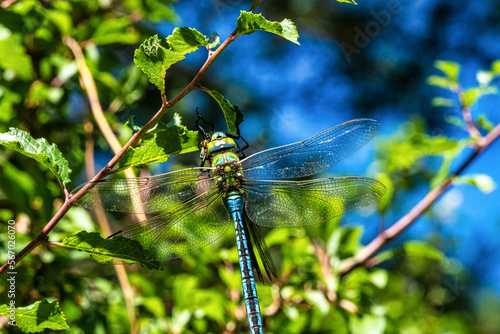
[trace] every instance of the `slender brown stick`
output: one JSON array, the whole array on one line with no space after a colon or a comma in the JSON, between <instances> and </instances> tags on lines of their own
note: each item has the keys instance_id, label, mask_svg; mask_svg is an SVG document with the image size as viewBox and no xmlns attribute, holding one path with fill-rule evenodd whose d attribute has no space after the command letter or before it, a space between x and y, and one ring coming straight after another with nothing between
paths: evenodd
<instances>
[{"instance_id":1,"label":"slender brown stick","mask_svg":"<svg viewBox=\"0 0 500 334\"><path fill-rule=\"evenodd\" d=\"M476 157L492 144L500 135L500 123L495 128L484 137L476 146L473 152L465 162L449 177L438 186L430 191L427 195L404 216L394 224L378 236L365 247L354 257L345 261L342 267L341 275L344 276L355 268L364 264L384 246L398 236L420 217L453 183L454 179L464 171Z\"/></svg>"},{"instance_id":2,"label":"slender brown stick","mask_svg":"<svg viewBox=\"0 0 500 334\"><path fill-rule=\"evenodd\" d=\"M118 140L114 134L108 122L107 122L99 100L97 90L93 76L87 65L81 48L77 42L71 37L67 36L63 38L63 42L71 49L76 61L82 83L82 88L85 90L89 100L94 117L100 129L106 140L115 154L119 152L122 148Z\"/></svg>"},{"instance_id":3,"label":"slender brown stick","mask_svg":"<svg viewBox=\"0 0 500 334\"><path fill-rule=\"evenodd\" d=\"M133 290L130 284L125 267L121 265L114 265L115 269L124 297L128 316L130 324L131 334L135 334L139 332L136 319L134 303L133 301L134 297ZM87 178L90 179L95 174L94 143L91 136L92 130L92 125L89 121L85 127L87 134L87 138L85 148L85 161ZM110 225L104 212L96 209L95 213L97 220L101 228L105 235L110 235L111 233Z\"/></svg>"}]
</instances>

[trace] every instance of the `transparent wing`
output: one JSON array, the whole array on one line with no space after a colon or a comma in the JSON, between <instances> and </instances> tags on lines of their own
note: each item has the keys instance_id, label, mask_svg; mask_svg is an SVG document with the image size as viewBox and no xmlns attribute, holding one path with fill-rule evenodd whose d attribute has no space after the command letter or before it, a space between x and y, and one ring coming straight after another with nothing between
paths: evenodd
<instances>
[{"instance_id":1,"label":"transparent wing","mask_svg":"<svg viewBox=\"0 0 500 334\"><path fill-rule=\"evenodd\" d=\"M335 217L362 207L375 201L385 194L386 189L383 184L373 179L357 177L342 177L336 178L321 179L304 181L246 181L244 187L246 199L246 208L248 216L253 222L262 226L275 227L287 227L308 226L325 222Z\"/></svg>"},{"instance_id":2,"label":"transparent wing","mask_svg":"<svg viewBox=\"0 0 500 334\"><path fill-rule=\"evenodd\" d=\"M214 187L216 182L212 175L212 169L208 168L190 168L169 173L148 177L109 179L93 182L93 187L89 189L87 193L77 200L75 204L83 207L103 210L134 213L155 213L172 208L199 195L207 192ZM71 194L75 194L82 188L88 185L88 182L77 187Z\"/></svg>"},{"instance_id":3,"label":"transparent wing","mask_svg":"<svg viewBox=\"0 0 500 334\"><path fill-rule=\"evenodd\" d=\"M328 169L343 159L363 146L375 136L380 128L380 122L369 119L357 119L339 125L303 141L267 150L252 155L245 159L241 163L245 179L254 180L269 180L281 178L295 178L313 175Z\"/></svg>"},{"instance_id":4,"label":"transparent wing","mask_svg":"<svg viewBox=\"0 0 500 334\"><path fill-rule=\"evenodd\" d=\"M138 241L144 248L152 253L155 261L164 262L186 255L211 243L221 237L227 230L230 225L230 217L223 204L222 197L218 190L213 190L177 207L174 211L134 224L117 232L108 238L114 238L120 236Z\"/></svg>"}]
</instances>

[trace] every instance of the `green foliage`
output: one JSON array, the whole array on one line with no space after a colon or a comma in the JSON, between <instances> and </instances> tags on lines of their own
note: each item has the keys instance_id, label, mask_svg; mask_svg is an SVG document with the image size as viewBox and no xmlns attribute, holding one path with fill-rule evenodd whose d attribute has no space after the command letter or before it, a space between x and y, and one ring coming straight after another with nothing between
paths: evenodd
<instances>
[{"instance_id":1,"label":"green foliage","mask_svg":"<svg viewBox=\"0 0 500 334\"><path fill-rule=\"evenodd\" d=\"M434 75L430 76L427 80L428 84L449 90L457 94L457 97L463 108L469 108L482 96L490 94L496 94L499 88L490 85L492 80L500 75L498 68L498 61L492 63L490 71L479 70L476 76L479 86L462 90L459 85L460 64L449 61L440 61L435 62L435 67L444 73L445 77ZM456 107L455 103L450 99L442 97L435 97L432 101L432 106L443 107Z\"/></svg>"},{"instance_id":2,"label":"green foliage","mask_svg":"<svg viewBox=\"0 0 500 334\"><path fill-rule=\"evenodd\" d=\"M243 122L243 115L237 106L234 105L221 94L214 90L205 90L219 105L224 115L228 129L228 133L235 136L239 135L238 130L239 125Z\"/></svg>"},{"instance_id":3,"label":"green foliage","mask_svg":"<svg viewBox=\"0 0 500 334\"><path fill-rule=\"evenodd\" d=\"M160 39L157 34L155 35L147 40L134 52L134 62L148 77L150 82L154 84L160 91L163 96L165 92L165 75L167 70L170 66L185 58L183 55L177 52L170 50L166 41Z\"/></svg>"},{"instance_id":4,"label":"green foliage","mask_svg":"<svg viewBox=\"0 0 500 334\"><path fill-rule=\"evenodd\" d=\"M172 121L166 125L162 123L157 124L153 129L149 130L143 138L142 145L138 147L129 147L119 160L116 167L118 170L133 167L138 167L153 163L159 163L167 161L172 155L181 154L199 150L198 145L203 139L198 131L191 131L181 124L181 119L179 115L175 114Z\"/></svg>"},{"instance_id":5,"label":"green foliage","mask_svg":"<svg viewBox=\"0 0 500 334\"><path fill-rule=\"evenodd\" d=\"M14 128L10 128L10 132L6 133L0 134L0 144L15 150L24 155L34 159L49 169L58 177L61 182L65 184L71 181L69 177L71 171L66 160L55 144L50 145L44 137L36 140L27 132Z\"/></svg>"},{"instance_id":6,"label":"green foliage","mask_svg":"<svg viewBox=\"0 0 500 334\"><path fill-rule=\"evenodd\" d=\"M172 51L176 52L183 55L197 50L201 46L209 46L212 48L218 45L220 40L219 39L217 33L215 33L208 38L196 30L191 28L185 27L180 28L175 28L171 36L167 36L167 41Z\"/></svg>"},{"instance_id":7,"label":"green foliage","mask_svg":"<svg viewBox=\"0 0 500 334\"><path fill-rule=\"evenodd\" d=\"M201 46L215 49L221 42L216 32L207 37L192 28L176 28L166 40L154 35L150 23L177 19L176 14L166 1L127 0L114 7L107 1L46 1L26 0L17 2L0 12L0 132L7 132L9 127L29 128L30 134L14 129L0 137L5 145L33 158L50 169L66 184L69 180L70 166L78 175L84 169L83 138L95 140L93 147L105 154L108 146L97 131L84 133L80 124L86 119L87 97L79 87L80 78L73 56L63 41L64 35L73 38L82 46L86 62L95 80L107 119L124 144L140 127L133 121L123 124L122 110L138 115L139 119L159 103L159 99L151 99L146 89L147 79L130 60L130 45L146 40L136 51L136 62L163 94L184 88L173 79L166 88L164 80L167 69ZM16 303L26 306L42 298L58 298L61 303L42 301L17 310L18 328L6 326L9 333L69 329L76 333L118 333L131 332L122 290L111 265L102 265L96 262L142 263L143 268L126 266L132 288L124 293L133 292L137 325L141 332L211 333L246 331L241 285L234 234L229 233L214 243L157 272L159 265L140 245L124 238L102 239L89 213L81 208L73 208L49 235L50 241L63 240L64 248L49 243L26 256L18 267ZM470 305L465 288L467 276L460 266L444 256L437 246L445 242L438 233L430 233L429 241L406 242L378 255L372 264L385 263L373 268L358 268L344 278L340 276L341 265L362 250L363 227L339 228L339 217L320 226L304 229L274 229L265 236L279 271L279 280L270 284L257 284L266 332L283 333L438 333L471 333L478 327L474 323L478 318L486 332L496 332L499 326L495 317L499 299L493 293L483 300L475 319L463 305ZM388 191L379 203L379 212L395 211L407 197L401 194L415 190L423 181L437 183L449 174L450 165L469 141L427 134L423 120L411 120L397 135L386 138L374 167L378 179L386 185ZM3 153L0 158L0 221L16 219L16 252L29 243L59 208L62 200L60 187L50 173L40 173L36 165L18 154ZM120 169L165 161L173 155L196 150L201 138L182 124L175 114L171 123L158 125L149 131L137 147L129 148L116 167ZM434 105L444 107L473 106L481 96L498 92L491 84L500 74L500 61L495 61L488 70L477 72L478 87L466 88L458 99L462 105L447 97L433 99ZM297 44L298 35L292 21L271 22L258 14L242 12L237 24L239 36L261 30L271 32ZM436 62L442 74L428 81L458 93L460 68L456 63ZM239 109L217 92L209 90L222 110L230 133L234 134L242 119ZM474 185L484 192L492 191L496 185L488 175L465 175L455 182ZM7 261L8 234L1 232L0 237L0 260ZM482 131L494 128L485 115L476 119ZM464 128L461 118L452 115L447 120ZM0 286L0 297L3 304L8 286ZM193 165L189 158L182 157L175 163ZM115 215L111 220L119 226L123 217Z\"/></svg>"},{"instance_id":8,"label":"green foliage","mask_svg":"<svg viewBox=\"0 0 500 334\"><path fill-rule=\"evenodd\" d=\"M417 167L417 162L421 159L428 156L435 155L443 156L449 152L456 154L463 148L463 144L456 140L443 136L430 136L424 133L422 128L413 124L408 124L401 133L396 135L389 141L381 146L384 157L384 161L386 165L385 169L389 172L393 172L401 170L406 170Z\"/></svg>"},{"instance_id":9,"label":"green foliage","mask_svg":"<svg viewBox=\"0 0 500 334\"><path fill-rule=\"evenodd\" d=\"M25 333L38 333L47 329L54 330L69 330L70 328L66 322L65 315L61 310L57 301L49 302L46 299L41 301L38 301L29 306L23 307L15 307L15 318L16 326ZM0 305L0 314L7 316L9 315L9 305Z\"/></svg>"},{"instance_id":10,"label":"green foliage","mask_svg":"<svg viewBox=\"0 0 500 334\"><path fill-rule=\"evenodd\" d=\"M0 42L0 68L6 71L12 71L12 75L17 75L24 80L30 80L33 74L33 70L30 57L26 54L26 50L22 43L21 35L12 35L8 29L2 28L4 29L0 29L0 35L2 35Z\"/></svg>"},{"instance_id":11,"label":"green foliage","mask_svg":"<svg viewBox=\"0 0 500 334\"><path fill-rule=\"evenodd\" d=\"M293 22L288 19L284 19L283 21L279 22L274 22L266 20L261 14L256 14L242 11L237 21L237 30L240 35L250 34L258 30L270 32L282 37L298 45L298 33Z\"/></svg>"},{"instance_id":12,"label":"green foliage","mask_svg":"<svg viewBox=\"0 0 500 334\"><path fill-rule=\"evenodd\" d=\"M140 263L150 269L160 269L160 265L151 253L144 249L139 242L121 237L109 239L103 239L98 232L89 233L84 230L73 236L67 237L63 240L64 246L92 254L93 259L100 263L118 263L122 262L127 264Z\"/></svg>"}]
</instances>

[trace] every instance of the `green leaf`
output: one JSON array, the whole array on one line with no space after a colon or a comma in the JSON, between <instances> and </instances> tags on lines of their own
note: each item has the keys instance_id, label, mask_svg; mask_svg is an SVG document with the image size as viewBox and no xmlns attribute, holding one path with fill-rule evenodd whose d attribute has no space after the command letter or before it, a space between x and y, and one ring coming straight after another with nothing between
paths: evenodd
<instances>
[{"instance_id":1,"label":"green leaf","mask_svg":"<svg viewBox=\"0 0 500 334\"><path fill-rule=\"evenodd\" d=\"M70 327L67 325L65 317L59 306L57 300L51 303L46 300L38 301L31 305L26 307L15 307L15 322L17 327L24 333L38 333L47 329L54 330L70 330ZM9 320L13 320L10 316L11 313L9 309L10 305L5 304L0 306L0 314L7 316Z\"/></svg>"},{"instance_id":2,"label":"green leaf","mask_svg":"<svg viewBox=\"0 0 500 334\"><path fill-rule=\"evenodd\" d=\"M118 161L117 165L117 169L121 169L154 163L159 163L167 161L173 154L181 154L198 150L200 142L204 140L202 136L198 131L191 131L181 124L179 115L175 114L173 121L167 125L160 123L154 128L148 131L140 147L129 147Z\"/></svg>"},{"instance_id":3,"label":"green leaf","mask_svg":"<svg viewBox=\"0 0 500 334\"><path fill-rule=\"evenodd\" d=\"M132 23L130 17L126 16L119 18L111 18L106 20L101 24L97 28L92 37L93 40L99 45L113 44L117 43L122 44L134 44L138 43L140 34L136 30L132 28Z\"/></svg>"},{"instance_id":4,"label":"green leaf","mask_svg":"<svg viewBox=\"0 0 500 334\"><path fill-rule=\"evenodd\" d=\"M430 85L447 89L453 91L454 91L458 88L457 83L453 81L448 78L435 75L434 75L427 77L427 83Z\"/></svg>"},{"instance_id":5,"label":"green leaf","mask_svg":"<svg viewBox=\"0 0 500 334\"><path fill-rule=\"evenodd\" d=\"M453 100L442 97L436 97L431 100L431 105L434 107L453 107L456 105Z\"/></svg>"},{"instance_id":6,"label":"green leaf","mask_svg":"<svg viewBox=\"0 0 500 334\"><path fill-rule=\"evenodd\" d=\"M376 270L371 273L370 274L370 280L377 288L382 289L386 287L389 280L388 274L386 270L381 269L377 270Z\"/></svg>"},{"instance_id":7,"label":"green leaf","mask_svg":"<svg viewBox=\"0 0 500 334\"><path fill-rule=\"evenodd\" d=\"M327 315L329 313L330 309L330 305L324 293L320 291L316 290L307 290L304 294L305 298L308 302L316 307L323 315Z\"/></svg>"},{"instance_id":8,"label":"green leaf","mask_svg":"<svg viewBox=\"0 0 500 334\"><path fill-rule=\"evenodd\" d=\"M103 239L99 233L95 232L89 233L85 231L81 231L75 235L65 238L63 241L64 246L70 248L90 253L93 259L100 263L114 263L119 262L131 264L135 263L139 263L150 269L160 269L161 267L154 254L149 251L144 249L142 245L137 241L125 238L120 236L109 239Z\"/></svg>"},{"instance_id":9,"label":"green leaf","mask_svg":"<svg viewBox=\"0 0 500 334\"><path fill-rule=\"evenodd\" d=\"M424 157L432 155L442 155L447 152L450 152L454 154L458 153L462 146L461 142L448 138L445 136L430 136L424 133L418 132L412 133L408 131L404 136L404 139L397 136L383 147L383 151L388 154L387 161L387 171L391 172L399 170L404 170L412 168L418 160Z\"/></svg>"},{"instance_id":10,"label":"green leaf","mask_svg":"<svg viewBox=\"0 0 500 334\"><path fill-rule=\"evenodd\" d=\"M462 117L458 117L453 115L445 114L444 117L443 117L446 123L456 126L460 128L465 129L465 123Z\"/></svg>"},{"instance_id":11,"label":"green leaf","mask_svg":"<svg viewBox=\"0 0 500 334\"><path fill-rule=\"evenodd\" d=\"M500 76L500 60L495 60L491 65L491 72L492 72L494 76Z\"/></svg>"},{"instance_id":12,"label":"green leaf","mask_svg":"<svg viewBox=\"0 0 500 334\"><path fill-rule=\"evenodd\" d=\"M24 80L29 80L33 75L32 59L27 53L20 36L15 35L11 35L9 30L7 37L0 40L0 68L12 71Z\"/></svg>"},{"instance_id":13,"label":"green leaf","mask_svg":"<svg viewBox=\"0 0 500 334\"><path fill-rule=\"evenodd\" d=\"M457 184L467 184L472 185L478 188L482 193L487 194L493 192L496 188L496 184L492 177L486 174L469 174L471 175L460 176L456 178L454 182Z\"/></svg>"},{"instance_id":14,"label":"green leaf","mask_svg":"<svg viewBox=\"0 0 500 334\"><path fill-rule=\"evenodd\" d=\"M208 47L210 47L212 49L219 45L220 43L220 38L217 32L213 32L209 37L208 35L207 41Z\"/></svg>"},{"instance_id":15,"label":"green leaf","mask_svg":"<svg viewBox=\"0 0 500 334\"><path fill-rule=\"evenodd\" d=\"M337 0L337 2L344 3L350 3L356 5L358 4L353 0Z\"/></svg>"},{"instance_id":16,"label":"green leaf","mask_svg":"<svg viewBox=\"0 0 500 334\"><path fill-rule=\"evenodd\" d=\"M211 91L207 90L203 90L206 92L213 98L214 98L219 105L223 112L226 122L228 130L228 133L235 136L239 135L238 127L243 121L243 115L237 106L233 105L229 100L225 99L223 95L214 90Z\"/></svg>"},{"instance_id":17,"label":"green leaf","mask_svg":"<svg viewBox=\"0 0 500 334\"><path fill-rule=\"evenodd\" d=\"M61 31L62 35L67 35L71 34L71 31L74 25L71 16L67 11L61 10L51 10L46 12L47 19L53 24Z\"/></svg>"},{"instance_id":18,"label":"green leaf","mask_svg":"<svg viewBox=\"0 0 500 334\"><path fill-rule=\"evenodd\" d=\"M477 120L478 125L489 132L489 131L493 130L494 126L492 122L483 114L480 114Z\"/></svg>"},{"instance_id":19,"label":"green leaf","mask_svg":"<svg viewBox=\"0 0 500 334\"><path fill-rule=\"evenodd\" d=\"M45 138L35 139L31 137L29 133L15 128L10 128L8 133L0 134L0 144L17 151L24 155L34 159L52 171L64 185L65 184L71 181L69 175L71 171L66 160L55 144L50 145Z\"/></svg>"},{"instance_id":20,"label":"green leaf","mask_svg":"<svg viewBox=\"0 0 500 334\"><path fill-rule=\"evenodd\" d=\"M437 60L434 64L435 67L440 70L446 75L448 79L455 83L458 83L458 79L460 71L460 66L457 62L448 61Z\"/></svg>"},{"instance_id":21,"label":"green leaf","mask_svg":"<svg viewBox=\"0 0 500 334\"><path fill-rule=\"evenodd\" d=\"M349 321L350 333L355 334L364 334L368 333L373 334L380 334L384 333L386 326L386 319L382 316L368 314L364 314L362 317L356 316L358 315L353 315L349 317Z\"/></svg>"},{"instance_id":22,"label":"green leaf","mask_svg":"<svg viewBox=\"0 0 500 334\"><path fill-rule=\"evenodd\" d=\"M463 91L461 95L462 101L464 107L469 107L477 101L481 96L491 94L496 94L498 90L496 86L487 86L485 87L474 87Z\"/></svg>"},{"instance_id":23,"label":"green leaf","mask_svg":"<svg viewBox=\"0 0 500 334\"><path fill-rule=\"evenodd\" d=\"M376 257L377 263L383 262L393 258L396 256L407 256L420 257L444 263L446 259L446 255L434 247L424 242L420 241L408 241L403 247L386 251L379 253Z\"/></svg>"},{"instance_id":24,"label":"green leaf","mask_svg":"<svg viewBox=\"0 0 500 334\"><path fill-rule=\"evenodd\" d=\"M171 50L178 53L182 55L195 51L201 46L207 46L208 44L207 37L206 37L195 29L187 27L183 27L179 28L175 28L171 36L168 36L167 39Z\"/></svg>"},{"instance_id":25,"label":"green leaf","mask_svg":"<svg viewBox=\"0 0 500 334\"><path fill-rule=\"evenodd\" d=\"M394 192L394 184L392 180L389 175L390 174L385 173L381 173L377 175L377 180L381 182L386 187L387 191L384 196L381 197L378 202L378 208L381 213L385 213L390 207L390 206Z\"/></svg>"},{"instance_id":26,"label":"green leaf","mask_svg":"<svg viewBox=\"0 0 500 334\"><path fill-rule=\"evenodd\" d=\"M240 35L249 34L259 30L270 32L278 35L294 43L299 45L297 40L299 36L294 24L291 20L285 19L280 22L274 22L266 20L261 14L255 14L243 11L242 10L237 22L237 30Z\"/></svg>"},{"instance_id":27,"label":"green leaf","mask_svg":"<svg viewBox=\"0 0 500 334\"><path fill-rule=\"evenodd\" d=\"M446 256L442 252L430 245L424 242L418 241L411 241L406 243L403 247L404 253L409 256L422 257L437 261L443 263L445 262Z\"/></svg>"},{"instance_id":28,"label":"green leaf","mask_svg":"<svg viewBox=\"0 0 500 334\"><path fill-rule=\"evenodd\" d=\"M170 66L185 58L183 55L168 49L168 44L157 36L159 35L154 35L143 43L139 48L135 50L134 57L134 62L148 77L150 82L154 84L160 90L162 95L165 93L165 76L166 72Z\"/></svg>"}]
</instances>

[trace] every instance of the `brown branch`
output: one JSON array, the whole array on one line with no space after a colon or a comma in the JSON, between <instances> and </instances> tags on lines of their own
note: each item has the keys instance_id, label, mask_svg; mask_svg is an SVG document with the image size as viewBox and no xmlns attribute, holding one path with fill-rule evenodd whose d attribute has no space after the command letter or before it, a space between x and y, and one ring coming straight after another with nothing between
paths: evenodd
<instances>
[{"instance_id":1,"label":"brown branch","mask_svg":"<svg viewBox=\"0 0 500 334\"><path fill-rule=\"evenodd\" d=\"M475 147L474 151L464 163L449 177L438 186L430 191L427 195L404 216L393 225L384 231L359 252L356 256L345 261L342 267L341 275L344 276L355 268L364 264L384 246L390 242L404 231L422 215L453 183L454 179L464 171L476 157L492 144L500 135L500 123L495 128L484 137Z\"/></svg>"},{"instance_id":2,"label":"brown branch","mask_svg":"<svg viewBox=\"0 0 500 334\"><path fill-rule=\"evenodd\" d=\"M82 87L88 96L92 112L99 127L106 140L115 154L117 154L122 148L119 142L106 119L100 103L94 78L87 65L81 48L77 42L72 37L66 36L63 39L63 43L71 49L76 61L82 83Z\"/></svg>"},{"instance_id":3,"label":"brown branch","mask_svg":"<svg viewBox=\"0 0 500 334\"><path fill-rule=\"evenodd\" d=\"M18 0L7 0L3 1L0 5L0 7L4 9L7 8L16 2Z\"/></svg>"},{"instance_id":4,"label":"brown branch","mask_svg":"<svg viewBox=\"0 0 500 334\"><path fill-rule=\"evenodd\" d=\"M195 89L211 65L227 46L233 42L239 36L236 28L219 47L215 52L210 53L205 63L200 69L191 82L176 96L171 100L167 102L166 97L162 96L162 105L156 114L137 132L129 140L115 155L102 170L91 179L88 184L75 194L71 196L66 196L64 204L49 222L35 238L23 249L17 254L14 260L16 264L36 247L45 241L50 232L71 207L73 203L85 194L92 186L92 182L100 180L112 173L112 169L116 164L120 158L128 148L136 144L143 135L159 121L169 108L173 106L190 92ZM0 269L0 275L5 273L9 268L9 264L7 261Z\"/></svg>"}]
</instances>

